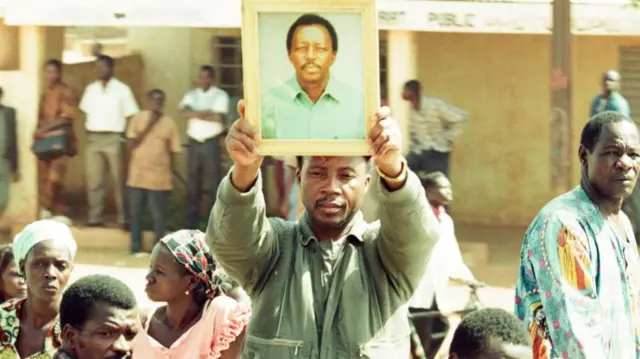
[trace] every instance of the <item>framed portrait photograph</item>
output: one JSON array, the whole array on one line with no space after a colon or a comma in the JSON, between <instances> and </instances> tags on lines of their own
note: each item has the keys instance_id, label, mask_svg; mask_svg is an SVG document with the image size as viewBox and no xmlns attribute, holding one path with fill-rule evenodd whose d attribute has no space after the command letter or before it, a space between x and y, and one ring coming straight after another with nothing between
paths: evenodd
<instances>
[{"instance_id":1,"label":"framed portrait photograph","mask_svg":"<svg viewBox=\"0 0 640 359\"><path fill-rule=\"evenodd\" d=\"M242 0L243 19L242 36L244 91L247 118L258 131L260 153L266 155L367 155L369 150L366 140L372 119L379 107L380 100L377 14L374 0Z\"/></svg>"}]
</instances>

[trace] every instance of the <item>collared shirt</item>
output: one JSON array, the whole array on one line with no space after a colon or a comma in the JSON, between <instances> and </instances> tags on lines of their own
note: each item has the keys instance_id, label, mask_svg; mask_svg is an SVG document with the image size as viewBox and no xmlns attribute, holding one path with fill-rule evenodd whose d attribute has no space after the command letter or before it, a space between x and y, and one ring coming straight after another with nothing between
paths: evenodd
<instances>
[{"instance_id":1,"label":"collared shirt","mask_svg":"<svg viewBox=\"0 0 640 359\"><path fill-rule=\"evenodd\" d=\"M620 211L620 218L624 227L624 235L620 235L610 220L604 218L600 210L589 198L582 187L578 187L552 200L539 213L526 232L521 248L519 276L516 284L515 313L523 322L532 338L534 359L559 358L584 359L640 359L640 261L634 233L628 218L624 213Z\"/></svg>"},{"instance_id":2,"label":"collared shirt","mask_svg":"<svg viewBox=\"0 0 640 359\"><path fill-rule=\"evenodd\" d=\"M408 303L424 272L431 250L439 235L440 226L427 201L419 178L410 170L405 186L393 192L387 191L377 174L373 176L371 189L381 203L380 221L369 225L358 212L348 234L337 241L318 241L305 217L294 223L266 216L261 174L249 192L241 193L231 184L228 174L221 182L207 232L207 240L221 268L238 282L251 297L253 313L243 346L243 356L285 359L304 358L314 359L389 358L405 358L409 356Z\"/></svg>"},{"instance_id":3,"label":"collared shirt","mask_svg":"<svg viewBox=\"0 0 640 359\"><path fill-rule=\"evenodd\" d=\"M127 182L127 186L137 188L159 191L167 191L172 189L172 154L180 152L181 144L177 126L171 118L163 116L144 137L137 147L132 150L130 161ZM126 133L126 139L134 139L144 130L151 119L151 111L143 111L132 118Z\"/></svg>"},{"instance_id":4,"label":"collared shirt","mask_svg":"<svg viewBox=\"0 0 640 359\"><path fill-rule=\"evenodd\" d=\"M468 120L468 113L460 109L450 105L441 100L433 98L421 97L420 109L411 108L409 116L409 124L410 152L418 154L425 151L432 150L443 152L451 152L452 140L462 132L462 124Z\"/></svg>"},{"instance_id":5,"label":"collared shirt","mask_svg":"<svg viewBox=\"0 0 640 359\"><path fill-rule=\"evenodd\" d=\"M96 132L107 132L124 133L127 125L127 118L134 115L140 111L130 87L122 82L115 78L111 78L105 85L100 81L95 81L87 86L84 93L79 107L86 115L85 127L87 131Z\"/></svg>"},{"instance_id":6,"label":"collared shirt","mask_svg":"<svg viewBox=\"0 0 640 359\"><path fill-rule=\"evenodd\" d=\"M210 86L205 92L200 88L193 89L186 93L179 105L180 110L188 107L194 111L210 111L214 113L222 115L223 119L229 113L229 104L230 100L228 94L223 90L214 86ZM191 138L199 142L203 142L219 135L224 132L225 127L223 123L209 121L198 118L192 118L188 120L187 135Z\"/></svg>"},{"instance_id":7,"label":"collared shirt","mask_svg":"<svg viewBox=\"0 0 640 359\"><path fill-rule=\"evenodd\" d=\"M606 111L613 111L618 112L630 118L630 107L627 100L618 92L614 91L608 97L604 97L601 93L595 96L591 106L591 117L592 117L599 113Z\"/></svg>"},{"instance_id":8,"label":"collared shirt","mask_svg":"<svg viewBox=\"0 0 640 359\"><path fill-rule=\"evenodd\" d=\"M453 220L444 207L441 207L433 210L440 221L441 227L440 236L432 251L431 257L427 265L425 274L422 279L411 301L410 306L414 308L431 309L435 298L440 311L444 313L450 313L454 309L449 307L446 298L446 290L450 279L455 279L469 281L474 281L474 276L464 262L455 233Z\"/></svg>"},{"instance_id":9,"label":"collared shirt","mask_svg":"<svg viewBox=\"0 0 640 359\"><path fill-rule=\"evenodd\" d=\"M24 303L27 298L16 298L3 303L0 307L0 358L15 359L19 358L15 346L20 333L20 320ZM45 336L44 343L44 351L23 359L40 359L51 358L61 345L61 329L59 323L59 318L56 318L54 324Z\"/></svg>"},{"instance_id":10,"label":"collared shirt","mask_svg":"<svg viewBox=\"0 0 640 359\"><path fill-rule=\"evenodd\" d=\"M294 76L286 82L271 89L263 96L261 103L261 122L263 139L311 140L327 140L332 139L355 140L364 139L366 130L364 102L363 94L351 86L331 77L322 95L315 104L303 90Z\"/></svg>"}]
</instances>

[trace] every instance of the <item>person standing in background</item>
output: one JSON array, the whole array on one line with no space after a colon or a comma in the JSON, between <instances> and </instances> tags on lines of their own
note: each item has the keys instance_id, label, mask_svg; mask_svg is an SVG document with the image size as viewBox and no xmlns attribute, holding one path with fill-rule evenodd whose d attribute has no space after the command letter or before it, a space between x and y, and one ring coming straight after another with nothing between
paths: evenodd
<instances>
[{"instance_id":1,"label":"person standing in background","mask_svg":"<svg viewBox=\"0 0 640 359\"><path fill-rule=\"evenodd\" d=\"M214 85L215 73L214 68L208 65L201 66L196 88L186 93L179 105L180 116L188 121L187 132L189 139L187 158L187 193L187 227L193 229L200 228L200 209L203 198L207 219L210 210L214 204L218 186L222 178L222 150L219 136L223 135L225 131L225 122L229 109L229 97L227 93Z\"/></svg>"},{"instance_id":2,"label":"person standing in background","mask_svg":"<svg viewBox=\"0 0 640 359\"><path fill-rule=\"evenodd\" d=\"M132 118L127 128L126 136L130 154L130 159L127 183L129 198L131 226L131 253L138 256L143 255L142 240L142 220L145 201L153 219L153 225L156 241L165 236L165 210L167 197L172 189L172 172L174 160L173 155L181 151L181 146L178 129L174 121L163 113L166 96L162 90L154 89L147 94L147 110L140 113Z\"/></svg>"},{"instance_id":3,"label":"person standing in background","mask_svg":"<svg viewBox=\"0 0 640 359\"><path fill-rule=\"evenodd\" d=\"M52 59L46 62L44 66L45 79L47 87L41 97L40 102L38 121L38 126L33 136L34 140L45 137L50 131L65 128L69 145L69 155L64 155L51 159L38 159L40 210L40 219L54 218L70 226L71 221L67 216L67 210L66 201L62 192L69 159L77 154L77 142L73 127L73 122L77 115L77 100L72 91L62 80L62 64L60 60Z\"/></svg>"},{"instance_id":4,"label":"person standing in background","mask_svg":"<svg viewBox=\"0 0 640 359\"><path fill-rule=\"evenodd\" d=\"M3 99L4 92L0 86L0 215L4 212L8 203L11 182L16 182L20 180L20 176L18 168L17 126L16 125L16 113L15 108L3 105Z\"/></svg>"},{"instance_id":5,"label":"person standing in background","mask_svg":"<svg viewBox=\"0 0 640 359\"><path fill-rule=\"evenodd\" d=\"M100 55L96 62L97 80L88 85L80 103L80 108L86 115L85 127L87 131L86 160L86 169L89 212L87 225L91 227L104 226L103 213L106 194L106 183L107 171L111 172L115 190L115 200L117 208L117 223L126 230L127 226L124 193L124 158L123 139L128 120L140 111L130 87L114 77L114 61L110 56Z\"/></svg>"},{"instance_id":6,"label":"person standing in background","mask_svg":"<svg viewBox=\"0 0 640 359\"><path fill-rule=\"evenodd\" d=\"M102 53L103 48L101 43L97 41L95 41L92 45L91 49L91 53L96 59L103 55L103 51Z\"/></svg>"},{"instance_id":7,"label":"person standing in background","mask_svg":"<svg viewBox=\"0 0 640 359\"><path fill-rule=\"evenodd\" d=\"M602 93L595 96L592 102L590 116L592 117L599 113L606 111L611 111L618 112L630 118L630 108L628 102L620 93L620 84L621 76L616 70L608 70L603 74L602 81Z\"/></svg>"},{"instance_id":8,"label":"person standing in background","mask_svg":"<svg viewBox=\"0 0 640 359\"><path fill-rule=\"evenodd\" d=\"M409 167L416 172L422 171L426 173L441 172L450 179L449 166L453 139L462 133L462 124L468 121L468 113L460 109L450 105L439 99L426 97L421 95L421 85L416 79L406 82L402 95L403 99L411 104L409 119L409 153L407 160Z\"/></svg>"},{"instance_id":9,"label":"person standing in background","mask_svg":"<svg viewBox=\"0 0 640 359\"><path fill-rule=\"evenodd\" d=\"M591 106L591 117L599 113L606 111L612 111L620 113L630 118L630 107L627 100L620 93L620 88L621 76L616 70L607 70L602 77L602 93L596 95L593 100ZM633 227L636 238L639 238L640 222L640 190L636 187L629 198L624 200L622 209L629 218Z\"/></svg>"}]
</instances>

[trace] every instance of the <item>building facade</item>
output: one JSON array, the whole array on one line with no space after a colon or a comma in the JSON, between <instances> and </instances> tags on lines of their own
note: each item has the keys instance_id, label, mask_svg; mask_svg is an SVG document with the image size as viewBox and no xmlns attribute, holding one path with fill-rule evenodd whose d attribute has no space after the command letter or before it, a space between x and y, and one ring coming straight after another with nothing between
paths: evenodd
<instances>
[{"instance_id":1,"label":"building facade","mask_svg":"<svg viewBox=\"0 0 640 359\"><path fill-rule=\"evenodd\" d=\"M399 97L404 81L416 78L422 82L425 95L436 97L470 112L471 118L462 135L454 142L451 175L456 194L453 213L457 220L474 223L518 225L527 224L543 204L555 195L550 185L550 87L552 82L551 57L551 7L549 1L506 2L492 1L397 1L378 1L381 68L380 84L396 118L407 131L408 105ZM39 64L51 51L45 49L44 38L55 31L50 26L127 26L129 46L144 57L146 86L164 88L168 94L167 109L175 108L183 93L191 87L199 65L211 62L217 69L219 84L232 95L242 95L242 60L239 0L194 2L179 11L159 11L145 1L138 6L107 10L85 6L83 11L71 9L72 0L58 1L58 11L32 13L12 5L5 12L5 22L20 27L20 54L33 50L40 56L21 59L19 74L0 72L0 87L16 81L28 81L29 99L37 98ZM640 19L637 10L624 8L624 2L609 1L605 3L573 3L573 66L570 81L572 90L571 155L577 153L579 130L587 119L590 100L600 89L600 76L605 69L619 68L623 77L623 94L629 99L633 110L640 102ZM29 137L33 126L33 106L20 101L25 110L20 127L21 135ZM571 177L576 185L579 178L577 159L572 159ZM23 146L22 164L30 160L28 147ZM34 185L21 183L27 197ZM191 11L205 4L210 11ZM24 172L23 181L31 174Z\"/></svg>"}]
</instances>

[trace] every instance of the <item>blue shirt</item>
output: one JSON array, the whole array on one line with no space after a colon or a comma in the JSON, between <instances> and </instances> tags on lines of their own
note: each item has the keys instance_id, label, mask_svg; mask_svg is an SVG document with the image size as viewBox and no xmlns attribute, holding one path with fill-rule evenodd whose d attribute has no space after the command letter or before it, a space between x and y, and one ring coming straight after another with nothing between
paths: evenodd
<instances>
[{"instance_id":1,"label":"blue shirt","mask_svg":"<svg viewBox=\"0 0 640 359\"><path fill-rule=\"evenodd\" d=\"M351 140L361 140L365 138L366 125L365 121L364 100L362 92L332 77L328 83L324 92L315 105L303 90L294 76L282 84L272 88L263 96L261 106L262 139L311 140L328 140L332 139Z\"/></svg>"},{"instance_id":2,"label":"blue shirt","mask_svg":"<svg viewBox=\"0 0 640 359\"><path fill-rule=\"evenodd\" d=\"M604 98L602 94L599 94L595 96L591 106L591 117L592 117L599 113L606 111L613 111L618 112L630 118L630 109L629 105L627 101L620 93L616 92L612 92L608 97L609 98Z\"/></svg>"}]
</instances>

